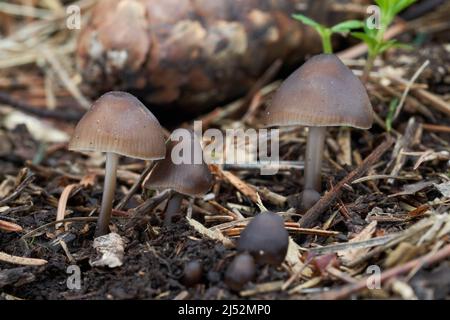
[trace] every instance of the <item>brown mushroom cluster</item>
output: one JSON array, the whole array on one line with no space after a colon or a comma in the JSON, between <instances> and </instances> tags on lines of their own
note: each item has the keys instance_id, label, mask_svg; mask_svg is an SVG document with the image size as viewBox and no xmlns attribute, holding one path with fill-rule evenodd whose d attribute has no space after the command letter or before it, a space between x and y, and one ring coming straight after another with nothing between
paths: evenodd
<instances>
[{"instance_id":1,"label":"brown mushroom cluster","mask_svg":"<svg viewBox=\"0 0 450 320\"><path fill-rule=\"evenodd\" d=\"M173 194L167 206L165 219L167 223L180 209L182 195L197 196L204 194L210 189L212 182L212 177L208 167L204 162L198 165L193 162L176 165L172 163L171 155L172 143L166 148L164 133L156 117L134 96L126 92L114 91L105 94L100 97L78 123L69 145L69 150L80 151L94 151L106 153L105 177L102 201L96 232L96 236L100 236L109 232L109 224L114 198L118 160L120 155L145 160L163 160L157 163L143 185L157 189L173 189ZM201 150L201 146L193 146L196 141L191 133L190 142L194 150Z\"/></svg>"},{"instance_id":2,"label":"brown mushroom cluster","mask_svg":"<svg viewBox=\"0 0 450 320\"><path fill-rule=\"evenodd\" d=\"M212 185L212 177L209 168L203 159L203 152L198 138L192 130L178 142L170 141L166 144L163 131L157 119L136 97L124 92L109 92L100 97L78 123L68 149L80 151L98 151L106 153L106 164L103 197L96 232L96 237L108 233L116 182L116 175L119 155L148 160L159 160L144 181L143 187L157 190L168 189L172 192L166 206L164 220L165 224L169 224L176 215L180 213L183 198L188 196L197 197L206 194ZM285 80L276 93L264 117L265 126L305 126L309 127L305 159L305 179L302 197L302 205L306 210L310 208L320 199L321 186L321 173L326 127L335 126L348 126L361 129L369 129L372 124L373 111L366 90L360 80L335 55L323 54L312 58ZM237 244L238 253L228 267L225 276L225 282L233 290L239 290L246 284L255 278L257 265L279 266L284 260L288 250L289 236L281 216L272 212L264 212L255 216L248 224L241 234ZM192 261L185 266L183 281L187 286L193 286L201 280L203 269L201 261ZM181 141L191 147L190 162L174 163L173 152Z\"/></svg>"}]
</instances>

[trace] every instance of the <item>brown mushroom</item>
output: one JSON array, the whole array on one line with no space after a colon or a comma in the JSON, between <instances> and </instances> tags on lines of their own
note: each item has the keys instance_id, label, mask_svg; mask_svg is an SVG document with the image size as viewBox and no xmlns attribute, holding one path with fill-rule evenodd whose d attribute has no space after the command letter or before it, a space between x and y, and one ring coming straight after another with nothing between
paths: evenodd
<instances>
[{"instance_id":1,"label":"brown mushroom","mask_svg":"<svg viewBox=\"0 0 450 320\"><path fill-rule=\"evenodd\" d=\"M238 241L237 249L241 252L248 252L254 256L256 262L265 264L278 265L283 262L287 253L289 241L289 236L287 231L284 226L284 221L280 216L272 212L263 212L254 217L242 232Z\"/></svg>"},{"instance_id":2,"label":"brown mushroom","mask_svg":"<svg viewBox=\"0 0 450 320\"><path fill-rule=\"evenodd\" d=\"M239 291L250 281L252 281L255 276L256 270L254 259L248 252L244 252L237 255L230 264L227 269L225 273L225 277L224 281L231 290L235 291Z\"/></svg>"},{"instance_id":3,"label":"brown mushroom","mask_svg":"<svg viewBox=\"0 0 450 320\"><path fill-rule=\"evenodd\" d=\"M192 131L183 129L178 130L186 130L187 134L182 138L190 140L182 144L191 148L190 159L186 162L175 164L173 160L173 151L177 144L182 143L183 140L176 142L171 140L167 147L166 157L157 163L144 182L144 187L155 189L170 189L174 192L169 201L166 208L164 220L165 224L170 223L172 219L180 210L183 195L195 197L204 195L211 188L212 182L212 176L208 166L204 161L203 154L200 144ZM200 159L200 163L196 163L196 159Z\"/></svg>"},{"instance_id":4,"label":"brown mushroom","mask_svg":"<svg viewBox=\"0 0 450 320\"><path fill-rule=\"evenodd\" d=\"M116 182L116 174L119 155L140 159L151 160L162 159L165 154L165 142L162 129L157 119L139 100L129 93L117 91L105 93L100 97L78 123L69 144L69 149L77 151L97 151L106 153L106 162L104 186L101 208L96 231L96 237L108 233L108 228L112 207Z\"/></svg>"},{"instance_id":5,"label":"brown mushroom","mask_svg":"<svg viewBox=\"0 0 450 320\"><path fill-rule=\"evenodd\" d=\"M200 260L191 260L185 264L183 272L183 276L182 280L184 284L188 287L190 287L194 286L200 282L202 278L203 274L203 266Z\"/></svg>"},{"instance_id":6,"label":"brown mushroom","mask_svg":"<svg viewBox=\"0 0 450 320\"><path fill-rule=\"evenodd\" d=\"M343 64L337 56L330 54L321 54L310 59L286 79L275 94L271 104L268 108L264 118L265 126L308 126L309 128L305 159L305 181L304 190L310 190L321 191L321 171L326 127L333 126L348 126L363 129L369 129L373 121L373 110L365 88L361 81L356 77L350 69ZM311 191L304 194L304 202L314 202L318 195Z\"/></svg>"}]
</instances>

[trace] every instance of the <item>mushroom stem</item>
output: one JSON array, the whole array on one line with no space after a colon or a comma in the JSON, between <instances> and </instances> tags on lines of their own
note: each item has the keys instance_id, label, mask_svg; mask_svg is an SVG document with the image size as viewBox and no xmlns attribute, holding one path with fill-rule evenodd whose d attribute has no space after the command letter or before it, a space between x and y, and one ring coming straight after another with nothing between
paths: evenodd
<instances>
[{"instance_id":1,"label":"mushroom stem","mask_svg":"<svg viewBox=\"0 0 450 320\"><path fill-rule=\"evenodd\" d=\"M182 194L178 193L179 192L174 192L174 193L168 202L165 214L164 221L165 225L170 224L172 219L176 214L180 212L181 205L183 197Z\"/></svg>"},{"instance_id":2,"label":"mushroom stem","mask_svg":"<svg viewBox=\"0 0 450 320\"><path fill-rule=\"evenodd\" d=\"M326 131L326 127L309 127L309 131L308 136L306 149L305 164L305 179L304 190L316 190L317 192L321 192L321 171L323 155L324 144Z\"/></svg>"},{"instance_id":3,"label":"mushroom stem","mask_svg":"<svg viewBox=\"0 0 450 320\"><path fill-rule=\"evenodd\" d=\"M114 197L115 190L116 184L116 175L119 155L115 153L107 152L106 155L106 163L105 172L104 187L101 207L100 214L98 219L96 233L95 232L96 237L104 235L109 233L109 225Z\"/></svg>"}]
</instances>

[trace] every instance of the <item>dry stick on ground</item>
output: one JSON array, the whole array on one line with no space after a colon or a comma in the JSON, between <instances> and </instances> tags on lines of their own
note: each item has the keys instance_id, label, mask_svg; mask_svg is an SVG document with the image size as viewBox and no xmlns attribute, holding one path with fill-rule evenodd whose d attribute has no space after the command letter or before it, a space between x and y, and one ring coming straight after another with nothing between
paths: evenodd
<instances>
[{"instance_id":1,"label":"dry stick on ground","mask_svg":"<svg viewBox=\"0 0 450 320\"><path fill-rule=\"evenodd\" d=\"M0 261L9 263L14 264L30 266L39 266L47 264L47 261L42 259L28 258L15 256L7 254L3 252L0 252Z\"/></svg>"},{"instance_id":2,"label":"dry stick on ground","mask_svg":"<svg viewBox=\"0 0 450 320\"><path fill-rule=\"evenodd\" d=\"M344 185L353 183L352 182L356 179L362 176L376 161L380 159L383 154L392 146L394 139L390 136L388 136L385 141L374 150L357 168L352 171L331 190L324 195L312 208L308 210L304 216L300 219L299 223L300 227L306 228L311 227L314 225L320 216L336 199L341 193Z\"/></svg>"},{"instance_id":3,"label":"dry stick on ground","mask_svg":"<svg viewBox=\"0 0 450 320\"><path fill-rule=\"evenodd\" d=\"M35 176L32 174L31 174L27 176L12 193L1 200L0 201L0 207L3 206L4 206L9 202L16 198L18 196L19 196L22 191L34 180Z\"/></svg>"},{"instance_id":4,"label":"dry stick on ground","mask_svg":"<svg viewBox=\"0 0 450 320\"><path fill-rule=\"evenodd\" d=\"M142 217L143 216L150 210L151 210L156 207L163 201L168 198L171 194L171 190L166 190L153 197L148 199L143 203L131 211L133 211L133 212L131 220L129 221L125 227L127 229L131 228L138 224Z\"/></svg>"},{"instance_id":5,"label":"dry stick on ground","mask_svg":"<svg viewBox=\"0 0 450 320\"><path fill-rule=\"evenodd\" d=\"M411 93L419 99L428 102L428 105L436 110L445 114L450 115L450 104L448 103L438 96L424 89L416 89L412 88ZM404 85L408 85L408 81L402 78L392 74L388 74L387 77L393 81L398 84Z\"/></svg>"},{"instance_id":6,"label":"dry stick on ground","mask_svg":"<svg viewBox=\"0 0 450 320\"><path fill-rule=\"evenodd\" d=\"M408 121L407 126L403 135L398 138L395 145L391 156L391 160L387 167L390 170L389 175L398 176L398 175L405 164L407 159L407 156L401 153L410 151L411 147L415 143L417 135L422 133L419 130L421 125L417 123L414 117L411 117ZM386 182L389 184L393 184L396 180L391 178Z\"/></svg>"},{"instance_id":7,"label":"dry stick on ground","mask_svg":"<svg viewBox=\"0 0 450 320\"><path fill-rule=\"evenodd\" d=\"M420 265L421 266L428 266L435 263L450 257L450 244L446 245L446 246L435 253L430 253L422 257L413 260L409 262L399 266L390 269L384 272L380 276L380 282L384 282L396 276L406 273ZM320 299L334 300L347 298L350 295L367 288L367 283L370 278L370 276L361 280L354 284L347 285L339 289L327 292L319 296Z\"/></svg>"},{"instance_id":8,"label":"dry stick on ground","mask_svg":"<svg viewBox=\"0 0 450 320\"><path fill-rule=\"evenodd\" d=\"M340 52L337 54L339 58L344 59L350 59L358 57L364 55L367 51L368 50L367 46L363 43L362 43ZM409 25L403 22L400 22L395 24L386 31L385 36L385 40L387 40L391 39L400 34L408 30Z\"/></svg>"},{"instance_id":9,"label":"dry stick on ground","mask_svg":"<svg viewBox=\"0 0 450 320\"><path fill-rule=\"evenodd\" d=\"M8 105L16 109L25 113L32 114L32 115L44 118L49 118L66 121L74 122L78 121L81 117L83 113L78 113L70 112L66 110L64 111L50 110L42 108L35 107L28 104L15 98L4 92L0 92L0 103Z\"/></svg>"},{"instance_id":10,"label":"dry stick on ground","mask_svg":"<svg viewBox=\"0 0 450 320\"><path fill-rule=\"evenodd\" d=\"M49 223L43 225L27 233L21 237L21 241L32 236L49 227L59 223L72 222L91 222L96 221L99 219L96 217L74 217L70 218L66 218L61 220L53 221Z\"/></svg>"},{"instance_id":11,"label":"dry stick on ground","mask_svg":"<svg viewBox=\"0 0 450 320\"><path fill-rule=\"evenodd\" d=\"M21 226L14 223L2 220L0 220L0 231L13 232L22 232L23 230L23 228Z\"/></svg>"},{"instance_id":12,"label":"dry stick on ground","mask_svg":"<svg viewBox=\"0 0 450 320\"><path fill-rule=\"evenodd\" d=\"M54 70L56 74L60 79L62 83L66 88L69 92L84 109L89 109L92 103L83 95L77 85L73 81L68 73L64 68L62 64L54 53L51 48L47 47L42 47L40 51L43 56Z\"/></svg>"},{"instance_id":13,"label":"dry stick on ground","mask_svg":"<svg viewBox=\"0 0 450 320\"><path fill-rule=\"evenodd\" d=\"M133 185L130 189L129 191L123 199L116 205L115 209L117 210L121 210L126 204L129 200L136 192L141 185L144 180L151 170L156 162L151 162L142 173L139 178Z\"/></svg>"}]
</instances>

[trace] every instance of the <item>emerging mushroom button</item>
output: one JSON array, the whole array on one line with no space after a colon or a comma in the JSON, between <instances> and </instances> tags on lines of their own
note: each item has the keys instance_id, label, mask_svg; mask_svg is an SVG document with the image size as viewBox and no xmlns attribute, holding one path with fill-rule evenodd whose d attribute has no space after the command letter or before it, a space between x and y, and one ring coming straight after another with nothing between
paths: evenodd
<instances>
[{"instance_id":1,"label":"emerging mushroom button","mask_svg":"<svg viewBox=\"0 0 450 320\"><path fill-rule=\"evenodd\" d=\"M265 264L278 265L283 262L287 253L289 242L289 236L287 231L284 226L284 221L280 216L272 212L265 212L259 214L254 218L250 222L242 232L238 241L237 247L239 252L248 252L254 257L256 262Z\"/></svg>"},{"instance_id":2,"label":"emerging mushroom button","mask_svg":"<svg viewBox=\"0 0 450 320\"><path fill-rule=\"evenodd\" d=\"M308 126L309 130L305 158L305 182L304 189L308 190L303 200L305 208L311 207L321 189L321 170L326 127L333 126L348 126L361 129L369 129L373 121L373 110L365 88L361 81L354 75L352 71L341 62L339 58L331 54L322 54L314 57L309 60L284 81L274 96L272 103L268 108L263 120L266 126Z\"/></svg>"},{"instance_id":3,"label":"emerging mushroom button","mask_svg":"<svg viewBox=\"0 0 450 320\"><path fill-rule=\"evenodd\" d=\"M162 129L157 119L137 98L125 92L113 91L101 96L79 122L76 127L69 145L69 150L80 151L98 151L106 153L106 162L104 188L101 208L96 233L96 237L108 233L108 228L112 207L116 182L116 174L119 155L148 160L162 159L165 155L165 142Z\"/></svg>"}]
</instances>

